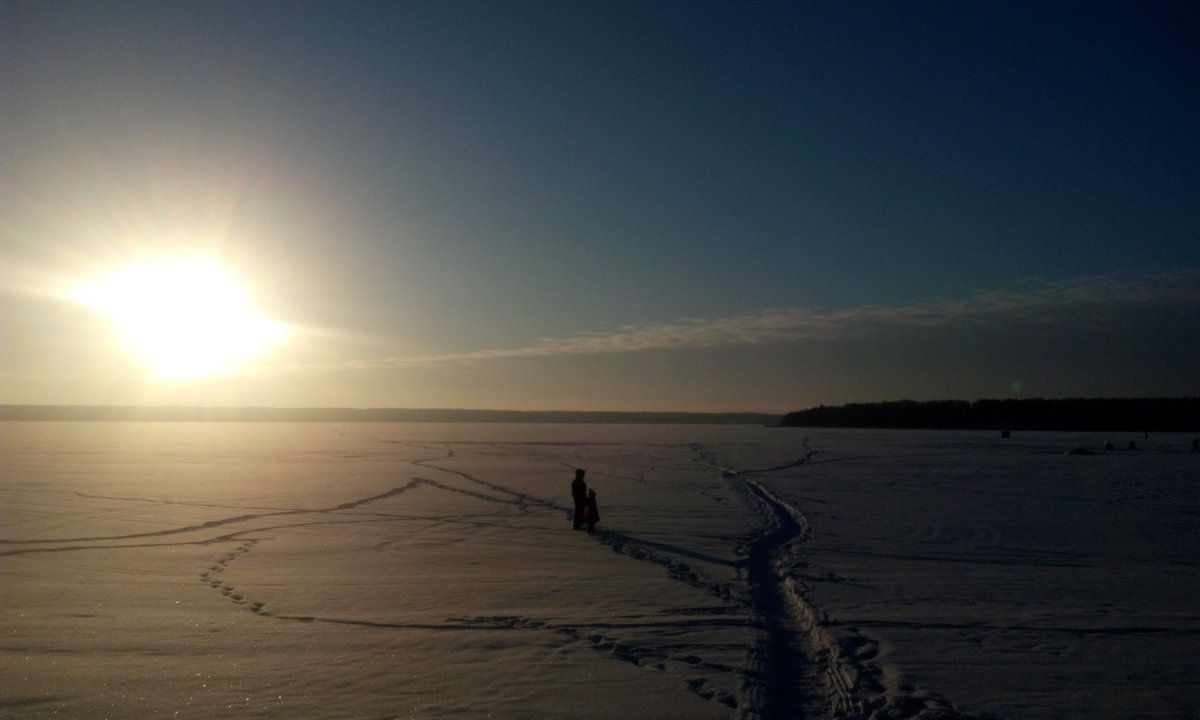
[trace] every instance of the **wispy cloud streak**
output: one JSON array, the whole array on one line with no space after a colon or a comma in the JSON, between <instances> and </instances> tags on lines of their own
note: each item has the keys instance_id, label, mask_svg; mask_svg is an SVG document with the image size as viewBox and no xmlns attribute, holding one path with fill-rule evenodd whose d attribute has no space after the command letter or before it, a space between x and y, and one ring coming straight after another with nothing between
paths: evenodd
<instances>
[{"instance_id":1,"label":"wispy cloud streak","mask_svg":"<svg viewBox=\"0 0 1200 720\"><path fill-rule=\"evenodd\" d=\"M983 331L1060 326L1117 328L1149 313L1174 310L1193 311L1200 306L1200 271L1182 271L1127 281L1110 276L1079 278L1062 281L1028 281L1008 289L981 292L964 299L939 299L903 306L867 306L835 311L800 309L773 309L727 318L686 318L674 322L640 326L625 326L611 331L583 333L564 338L542 338L524 347L479 350L465 353L388 358L359 365L404 367L476 363L502 359L628 353L652 350L692 349L861 337L884 332L963 328Z\"/></svg>"}]
</instances>

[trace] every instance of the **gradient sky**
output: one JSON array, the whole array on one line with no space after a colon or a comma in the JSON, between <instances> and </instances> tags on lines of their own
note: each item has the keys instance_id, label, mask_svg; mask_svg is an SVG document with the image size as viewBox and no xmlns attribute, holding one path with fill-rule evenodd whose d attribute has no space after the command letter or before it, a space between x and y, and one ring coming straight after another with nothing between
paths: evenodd
<instances>
[{"instance_id":1,"label":"gradient sky","mask_svg":"<svg viewBox=\"0 0 1200 720\"><path fill-rule=\"evenodd\" d=\"M787 412L823 403L936 398L1200 395L1200 6L1193 2L452 2L0 2L0 402ZM257 311L292 328L288 338L236 373L190 380L157 380L94 310L65 296L72 284L127 265L195 255L214 259L244 285Z\"/></svg>"}]
</instances>

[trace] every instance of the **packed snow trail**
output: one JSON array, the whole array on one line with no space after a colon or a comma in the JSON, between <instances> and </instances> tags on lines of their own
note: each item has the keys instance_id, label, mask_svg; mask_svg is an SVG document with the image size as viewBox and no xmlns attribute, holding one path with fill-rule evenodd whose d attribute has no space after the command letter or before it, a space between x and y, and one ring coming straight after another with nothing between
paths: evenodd
<instances>
[{"instance_id":1,"label":"packed snow trail","mask_svg":"<svg viewBox=\"0 0 1200 720\"><path fill-rule=\"evenodd\" d=\"M736 709L736 717L746 720L837 719L887 720L968 719L937 694L887 683L888 672L876 662L879 644L856 628L836 623L807 597L805 586L793 576L793 568L804 567L800 547L813 536L807 516L752 477L805 465L817 453L813 450L791 462L764 469L736 470L721 467L716 455L700 445L691 446L699 461L716 469L736 497L741 497L759 518L759 528L742 542L744 591L710 577L645 541L616 530L604 530L596 537L618 554L664 567L671 579L700 589L715 597L738 603L759 635L747 652L743 670L711 664L691 655L681 661L697 669L720 673L738 672L742 678L741 700L710 690L708 681L699 676L688 683L688 690ZM201 580L238 605L246 604L253 613L281 620L342 624L384 628L456 631L503 628L553 632L590 644L594 649L644 667L661 666L661 661L680 660L600 634L586 633L574 626L556 625L537 618L500 616L449 619L438 624L411 624L303 614L280 613L267 608L265 602L244 596L237 587L219 577L230 562L253 549L259 540L240 536L268 529L260 527L223 536L222 540L240 540L244 543L201 572ZM234 518L205 525L212 527L251 518L353 509L426 485L514 506L524 516L532 505L565 512L565 507L433 462L435 457L413 461L412 465L449 473L487 490L487 494L451 487L430 479L412 478L409 484L389 491L316 511L295 510ZM453 449L435 460L453 459Z\"/></svg>"},{"instance_id":2,"label":"packed snow trail","mask_svg":"<svg viewBox=\"0 0 1200 720\"><path fill-rule=\"evenodd\" d=\"M878 662L878 642L855 628L836 623L807 596L804 584L795 577L793 568L806 566L800 555L802 544L813 536L807 516L751 476L791 469L807 463L817 452L810 449L805 456L778 466L757 470L736 470L722 467L714 453L697 444L692 448L703 461L711 464L761 518L761 528L745 542L746 581L750 594L752 618L761 635L748 654L744 701L737 716L743 720L840 719L883 720L975 720L984 717L961 713L937 693L888 682L889 673Z\"/></svg>"}]
</instances>

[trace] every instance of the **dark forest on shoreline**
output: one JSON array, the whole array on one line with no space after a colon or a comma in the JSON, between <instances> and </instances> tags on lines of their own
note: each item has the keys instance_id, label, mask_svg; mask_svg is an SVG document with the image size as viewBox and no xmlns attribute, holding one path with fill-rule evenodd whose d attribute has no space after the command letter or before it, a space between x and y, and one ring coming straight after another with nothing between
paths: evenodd
<instances>
[{"instance_id":1,"label":"dark forest on shoreline","mask_svg":"<svg viewBox=\"0 0 1200 720\"><path fill-rule=\"evenodd\" d=\"M983 399L973 402L954 400L921 402L909 400L816 407L786 414L781 424L788 427L905 428L1090 431L1200 431L1200 398L1068 399L1040 399Z\"/></svg>"}]
</instances>

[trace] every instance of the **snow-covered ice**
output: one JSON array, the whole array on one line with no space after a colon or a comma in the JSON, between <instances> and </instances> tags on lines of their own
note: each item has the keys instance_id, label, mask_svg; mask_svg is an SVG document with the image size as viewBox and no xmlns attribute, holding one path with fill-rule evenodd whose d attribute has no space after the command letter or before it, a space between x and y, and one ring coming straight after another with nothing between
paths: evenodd
<instances>
[{"instance_id":1,"label":"snow-covered ice","mask_svg":"<svg viewBox=\"0 0 1200 720\"><path fill-rule=\"evenodd\" d=\"M56 423L0 424L0 717L139 718L835 718L1196 718L1200 710L1198 569L1200 456L1189 452L1191 435L1109 436L1085 434L812 430L714 426L455 424ZM569 482L578 466L598 493L602 524L596 536L571 530ZM1064 455L1079 446L1096 448L1096 456ZM1140 450L1103 452L1107 440Z\"/></svg>"}]
</instances>

